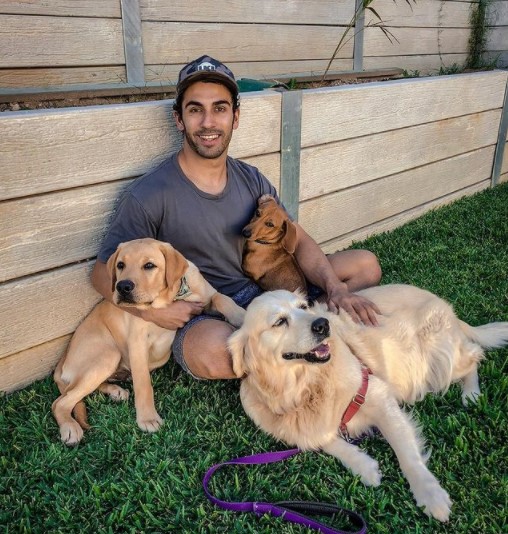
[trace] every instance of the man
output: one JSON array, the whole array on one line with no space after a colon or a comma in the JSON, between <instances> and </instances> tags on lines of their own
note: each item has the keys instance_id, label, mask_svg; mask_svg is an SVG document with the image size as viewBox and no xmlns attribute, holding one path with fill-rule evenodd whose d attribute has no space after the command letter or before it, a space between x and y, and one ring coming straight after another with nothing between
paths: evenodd
<instances>
[{"instance_id":1,"label":"man","mask_svg":"<svg viewBox=\"0 0 508 534\"><path fill-rule=\"evenodd\" d=\"M241 231L254 212L258 198L265 193L277 197L275 189L257 169L227 155L230 140L239 123L239 90L233 74L224 64L206 55L188 63L180 72L174 109L175 126L183 133L183 147L157 168L135 182L123 196L99 254L92 275L92 282L96 290L111 301L112 293L105 264L120 242L143 237L150 237L169 242L186 257L195 263L209 282L218 290L230 296L240 305L244 307L261 292L260 288L245 276L241 269L243 242ZM310 236L296 223L297 233L296 257L309 282L322 289L329 308L337 313L340 308L350 313L355 320L376 326L376 315L379 311L372 302L350 292L379 283L381 272L376 256L366 250L342 251L326 257ZM202 314L202 305L178 300L163 310L131 310L135 315L169 329L179 329L173 345L174 359L194 377L208 379L235 378L226 343L234 328L218 317Z\"/></svg>"}]
</instances>

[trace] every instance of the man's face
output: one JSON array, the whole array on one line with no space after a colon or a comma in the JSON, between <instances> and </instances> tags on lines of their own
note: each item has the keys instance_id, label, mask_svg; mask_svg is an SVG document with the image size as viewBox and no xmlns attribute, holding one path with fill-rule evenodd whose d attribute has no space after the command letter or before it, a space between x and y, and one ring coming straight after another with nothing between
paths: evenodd
<instances>
[{"instance_id":1,"label":"man's face","mask_svg":"<svg viewBox=\"0 0 508 534\"><path fill-rule=\"evenodd\" d=\"M206 159L214 159L220 157L227 149L231 140L233 130L238 127L239 109L233 112L232 94L225 86L215 83L196 82L186 90L182 104L182 116L174 114L178 129L185 134L184 147L186 143L195 153Z\"/></svg>"}]
</instances>

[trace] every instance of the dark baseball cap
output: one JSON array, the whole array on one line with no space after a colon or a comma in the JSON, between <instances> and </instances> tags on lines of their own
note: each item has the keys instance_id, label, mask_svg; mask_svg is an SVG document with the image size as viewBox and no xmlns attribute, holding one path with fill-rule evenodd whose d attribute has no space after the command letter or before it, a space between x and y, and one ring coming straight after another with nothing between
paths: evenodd
<instances>
[{"instance_id":1,"label":"dark baseball cap","mask_svg":"<svg viewBox=\"0 0 508 534\"><path fill-rule=\"evenodd\" d=\"M177 100L181 99L186 89L193 83L200 81L205 81L219 83L226 86L231 92L238 106L239 102L239 89L233 73L229 68L219 61L207 55L203 55L184 66L179 73L178 82L176 88L176 96Z\"/></svg>"}]
</instances>

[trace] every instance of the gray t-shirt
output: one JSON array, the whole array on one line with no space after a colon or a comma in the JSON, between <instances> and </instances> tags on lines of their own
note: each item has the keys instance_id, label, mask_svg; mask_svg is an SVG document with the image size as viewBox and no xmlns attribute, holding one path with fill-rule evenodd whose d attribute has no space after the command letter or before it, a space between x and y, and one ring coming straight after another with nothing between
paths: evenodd
<instances>
[{"instance_id":1,"label":"gray t-shirt","mask_svg":"<svg viewBox=\"0 0 508 534\"><path fill-rule=\"evenodd\" d=\"M206 279L219 291L231 295L243 288L249 280L244 274L241 268L244 239L241 234L242 228L249 222L257 205L257 199L265 193L277 197L275 189L259 170L241 161L227 157L227 185L219 195L212 195L199 190L182 172L175 153L154 170L135 181L129 189L123 194L98 256L99 260L106 262L119 243L139 238L148 237L168 242L198 267Z\"/></svg>"}]
</instances>

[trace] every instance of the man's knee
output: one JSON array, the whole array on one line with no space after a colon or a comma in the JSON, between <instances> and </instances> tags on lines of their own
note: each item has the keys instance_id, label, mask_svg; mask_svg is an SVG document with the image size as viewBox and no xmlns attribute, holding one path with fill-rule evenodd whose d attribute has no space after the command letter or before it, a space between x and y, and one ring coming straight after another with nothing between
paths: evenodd
<instances>
[{"instance_id":1,"label":"man's knee","mask_svg":"<svg viewBox=\"0 0 508 534\"><path fill-rule=\"evenodd\" d=\"M236 378L232 368L232 363L230 354L227 347L227 339L235 329L225 321L211 320L207 320L196 323L186 334L183 344L183 356L186 364L189 370L195 377L205 379L227 379Z\"/></svg>"},{"instance_id":2,"label":"man's knee","mask_svg":"<svg viewBox=\"0 0 508 534\"><path fill-rule=\"evenodd\" d=\"M366 282L371 286L378 285L381 279L382 275L382 270L378 259L375 254L368 250L360 250L359 253L361 253L359 261L360 261L360 268L363 273L365 273L366 278Z\"/></svg>"},{"instance_id":3,"label":"man's knee","mask_svg":"<svg viewBox=\"0 0 508 534\"><path fill-rule=\"evenodd\" d=\"M382 274L381 268L377 257L375 254L367 250L348 249L348 250L337 252L329 256L329 260L338 278L343 281L348 285L350 291L355 291L376 285L380 282Z\"/></svg>"}]
</instances>

